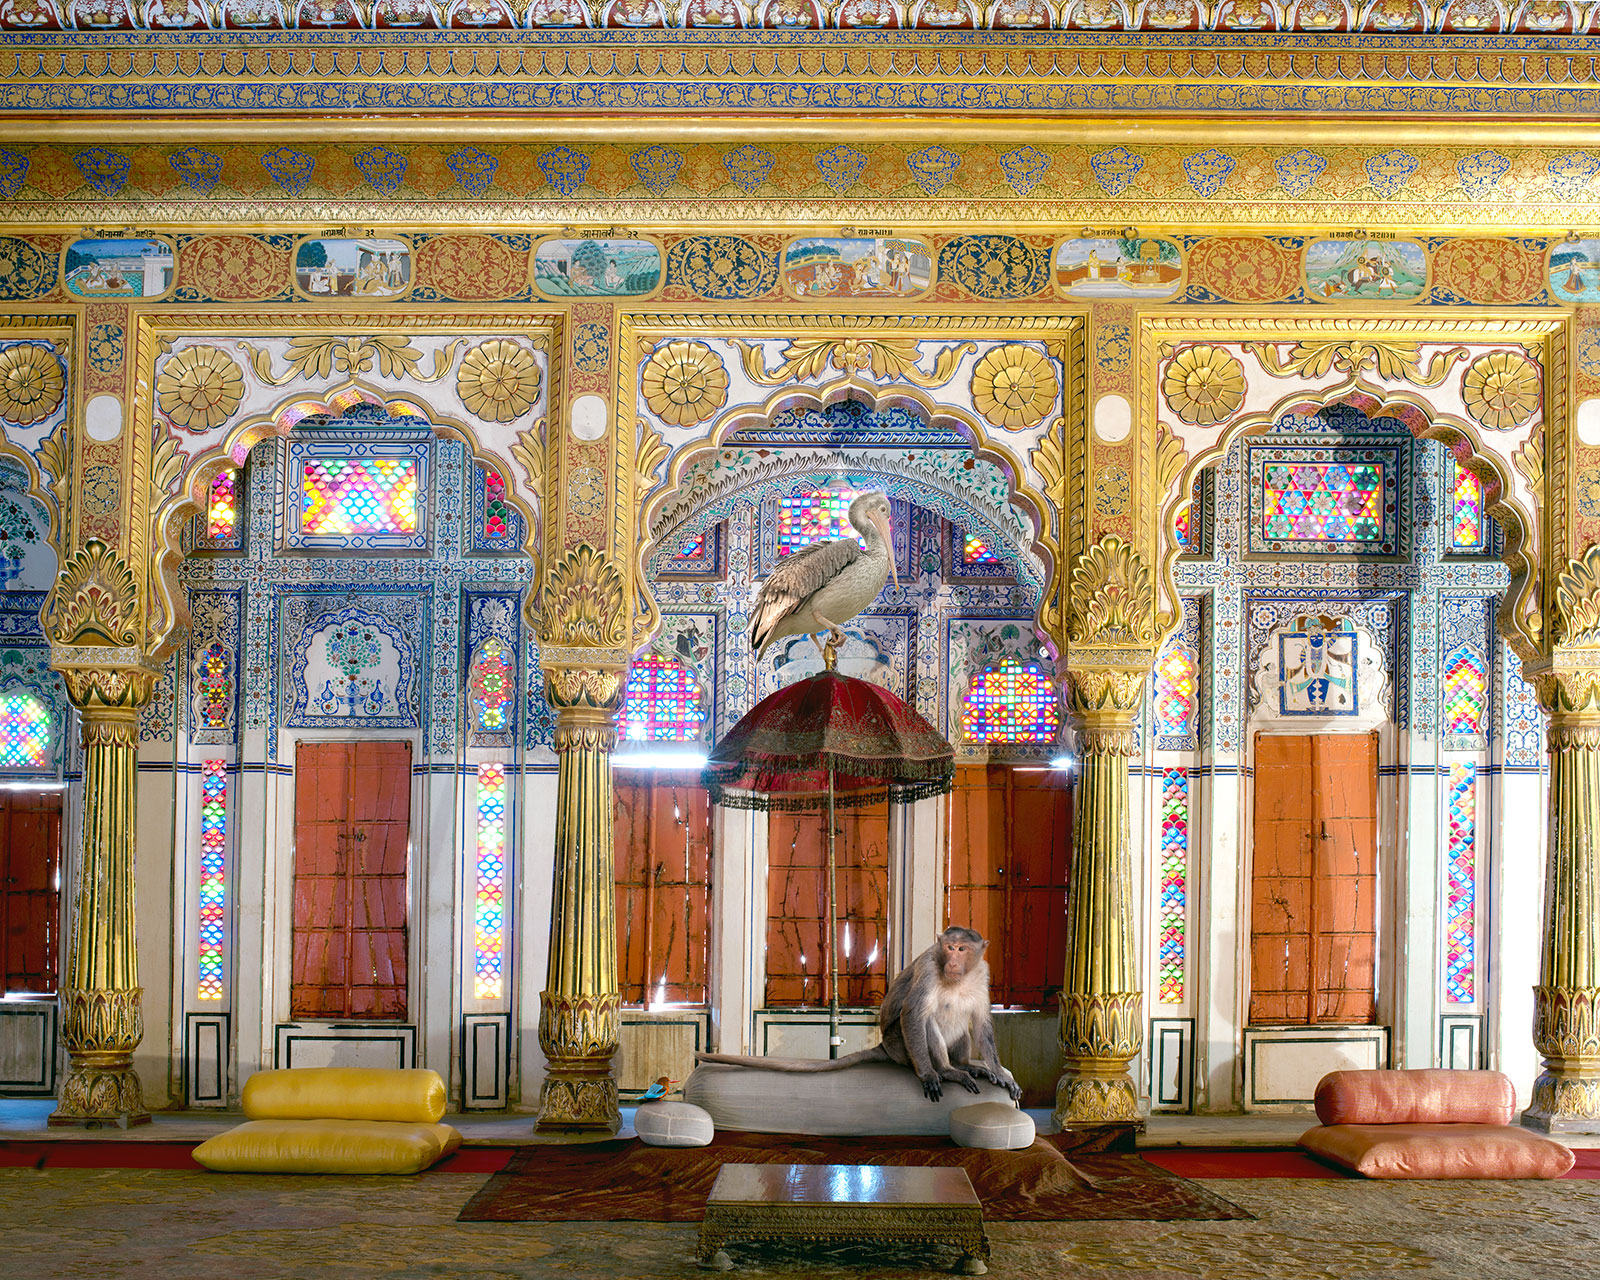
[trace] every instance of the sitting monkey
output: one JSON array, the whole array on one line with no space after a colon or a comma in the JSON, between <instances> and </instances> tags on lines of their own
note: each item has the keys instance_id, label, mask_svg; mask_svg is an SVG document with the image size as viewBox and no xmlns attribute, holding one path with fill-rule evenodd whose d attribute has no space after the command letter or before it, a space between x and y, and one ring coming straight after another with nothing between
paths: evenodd
<instances>
[{"instance_id":1,"label":"sitting monkey","mask_svg":"<svg viewBox=\"0 0 1600 1280\"><path fill-rule=\"evenodd\" d=\"M833 1060L804 1060L697 1053L697 1061L737 1065L787 1072L829 1072L866 1062L891 1061L915 1070L930 1101L941 1098L944 1080L954 1082L976 1094L980 1078L1005 1088L1014 1100L1021 1098L1021 1088L998 1060L991 1017L989 968L983 958L988 943L974 930L954 925L892 981L878 1015L882 1038L880 1045Z\"/></svg>"}]
</instances>

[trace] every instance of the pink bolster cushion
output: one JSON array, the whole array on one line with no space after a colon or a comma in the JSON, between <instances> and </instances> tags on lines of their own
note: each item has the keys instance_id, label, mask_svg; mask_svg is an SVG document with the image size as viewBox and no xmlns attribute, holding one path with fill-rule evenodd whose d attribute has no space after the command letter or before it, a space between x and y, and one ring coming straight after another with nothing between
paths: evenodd
<instances>
[{"instance_id":1,"label":"pink bolster cushion","mask_svg":"<svg viewBox=\"0 0 1600 1280\"><path fill-rule=\"evenodd\" d=\"M1514 1126L1446 1124L1387 1124L1383 1125L1340 1125L1312 1129L1302 1136L1298 1145L1311 1153L1370 1178L1425 1179L1503 1179L1560 1178L1575 1163L1575 1153L1559 1143Z\"/></svg>"},{"instance_id":2,"label":"pink bolster cushion","mask_svg":"<svg viewBox=\"0 0 1600 1280\"><path fill-rule=\"evenodd\" d=\"M1346 1070L1329 1073L1320 1081L1315 1094L1315 1111L1324 1125L1446 1124L1451 1123L1510 1125L1515 1114L1515 1090L1509 1078L1500 1072L1471 1070L1417 1069L1413 1070Z\"/></svg>"}]
</instances>

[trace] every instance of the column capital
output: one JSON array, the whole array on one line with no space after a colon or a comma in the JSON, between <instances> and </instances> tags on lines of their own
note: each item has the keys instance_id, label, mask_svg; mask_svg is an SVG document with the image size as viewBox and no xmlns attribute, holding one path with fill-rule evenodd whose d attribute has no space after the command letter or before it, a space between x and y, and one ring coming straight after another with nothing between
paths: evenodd
<instances>
[{"instance_id":1,"label":"column capital","mask_svg":"<svg viewBox=\"0 0 1600 1280\"><path fill-rule=\"evenodd\" d=\"M68 697L74 707L87 717L105 713L135 712L149 701L161 673L138 648L129 646L64 645L52 643L50 650L51 666L62 675Z\"/></svg>"}]
</instances>

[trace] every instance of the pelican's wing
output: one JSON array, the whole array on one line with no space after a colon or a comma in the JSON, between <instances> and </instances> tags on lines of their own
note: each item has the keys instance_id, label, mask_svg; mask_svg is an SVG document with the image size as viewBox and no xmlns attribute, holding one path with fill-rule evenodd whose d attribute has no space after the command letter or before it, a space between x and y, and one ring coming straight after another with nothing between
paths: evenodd
<instances>
[{"instance_id":1,"label":"pelican's wing","mask_svg":"<svg viewBox=\"0 0 1600 1280\"><path fill-rule=\"evenodd\" d=\"M752 611L750 634L752 647L759 653L774 635L781 621L863 554L854 536L816 542L784 558L762 584Z\"/></svg>"}]
</instances>

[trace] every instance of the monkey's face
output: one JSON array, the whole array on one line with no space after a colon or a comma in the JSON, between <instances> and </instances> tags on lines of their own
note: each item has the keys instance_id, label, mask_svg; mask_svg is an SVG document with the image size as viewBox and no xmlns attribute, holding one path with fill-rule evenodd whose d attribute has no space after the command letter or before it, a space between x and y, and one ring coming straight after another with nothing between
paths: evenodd
<instances>
[{"instance_id":1,"label":"monkey's face","mask_svg":"<svg viewBox=\"0 0 1600 1280\"><path fill-rule=\"evenodd\" d=\"M946 982L956 982L963 978L978 962L981 957L983 948L959 938L953 938L942 942L942 976Z\"/></svg>"}]
</instances>

